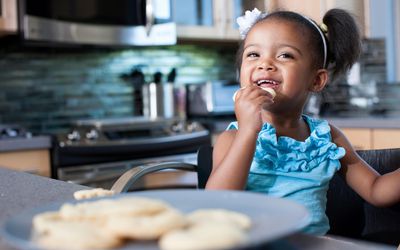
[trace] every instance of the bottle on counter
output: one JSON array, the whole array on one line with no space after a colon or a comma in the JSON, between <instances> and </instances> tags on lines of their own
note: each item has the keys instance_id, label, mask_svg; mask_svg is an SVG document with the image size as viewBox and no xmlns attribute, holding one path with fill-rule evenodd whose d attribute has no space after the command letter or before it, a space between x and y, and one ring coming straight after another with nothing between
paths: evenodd
<instances>
[{"instance_id":1,"label":"bottle on counter","mask_svg":"<svg viewBox=\"0 0 400 250\"><path fill-rule=\"evenodd\" d=\"M143 85L143 92L144 116L145 116L151 119L156 119L163 116L162 108L163 104L163 91L161 83L162 79L162 73L160 72L156 72L153 76L153 81L147 84Z\"/></svg>"},{"instance_id":2,"label":"bottle on counter","mask_svg":"<svg viewBox=\"0 0 400 250\"><path fill-rule=\"evenodd\" d=\"M169 73L167 77L167 81L163 86L164 108L163 106L164 113L164 117L168 119L174 118L175 116L175 109L174 90L175 84L174 84L176 76L176 70L174 67Z\"/></svg>"}]
</instances>

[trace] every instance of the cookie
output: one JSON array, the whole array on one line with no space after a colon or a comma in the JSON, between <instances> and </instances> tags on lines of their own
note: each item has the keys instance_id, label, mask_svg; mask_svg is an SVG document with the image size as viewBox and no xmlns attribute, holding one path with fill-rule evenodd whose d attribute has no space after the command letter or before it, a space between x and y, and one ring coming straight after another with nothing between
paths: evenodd
<instances>
[{"instance_id":1,"label":"cookie","mask_svg":"<svg viewBox=\"0 0 400 250\"><path fill-rule=\"evenodd\" d=\"M185 216L178 211L174 209L167 209L156 214L141 215L131 216L115 216L108 218L106 228L106 229L120 237L139 240L154 240L159 238L165 233L174 229L183 228L186 224Z\"/></svg>"},{"instance_id":2,"label":"cookie","mask_svg":"<svg viewBox=\"0 0 400 250\"><path fill-rule=\"evenodd\" d=\"M160 200L141 197L124 197L126 198L112 199L105 199L94 201L90 201L73 204L68 203L63 205L60 209L60 213L63 218L70 219L94 219L98 218L105 217L128 215L132 216L137 215L148 215L155 214L171 207L168 204Z\"/></svg>"},{"instance_id":3,"label":"cookie","mask_svg":"<svg viewBox=\"0 0 400 250\"><path fill-rule=\"evenodd\" d=\"M159 241L159 248L162 250L204 250L211 249L215 250L220 249L225 249L237 246L246 241L246 235L244 231L237 227L230 224L209 222L211 223L203 223L195 224L186 229L174 230L163 235Z\"/></svg>"},{"instance_id":4,"label":"cookie","mask_svg":"<svg viewBox=\"0 0 400 250\"><path fill-rule=\"evenodd\" d=\"M40 214L34 217L33 222L33 241L35 242L45 249L110 249L119 246L123 243L122 239L112 234L108 231L104 229L104 220L66 220L62 218L58 212L45 212L47 213Z\"/></svg>"},{"instance_id":5,"label":"cookie","mask_svg":"<svg viewBox=\"0 0 400 250\"><path fill-rule=\"evenodd\" d=\"M251 219L246 215L242 213L230 210L224 209L198 209L187 215L187 219L190 224L207 223L211 222L220 223L228 223L238 227L246 230L251 227Z\"/></svg>"},{"instance_id":6,"label":"cookie","mask_svg":"<svg viewBox=\"0 0 400 250\"><path fill-rule=\"evenodd\" d=\"M73 195L76 200L79 200L93 198L98 197L109 196L114 195L115 192L114 191L101 188L97 188L93 189L81 190L74 192L74 194Z\"/></svg>"},{"instance_id":7,"label":"cookie","mask_svg":"<svg viewBox=\"0 0 400 250\"><path fill-rule=\"evenodd\" d=\"M274 97L275 99L276 93L277 92L273 89L268 87L259 87L262 89L266 91L270 94L271 94L273 100ZM236 100L236 96L239 90L238 90L233 94L232 98L235 103ZM240 89L246 88L244 87Z\"/></svg>"}]
</instances>

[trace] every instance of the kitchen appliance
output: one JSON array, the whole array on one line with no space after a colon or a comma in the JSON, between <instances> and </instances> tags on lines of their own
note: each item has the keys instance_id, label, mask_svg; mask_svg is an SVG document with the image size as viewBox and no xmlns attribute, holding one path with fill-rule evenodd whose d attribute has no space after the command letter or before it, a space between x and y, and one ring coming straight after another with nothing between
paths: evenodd
<instances>
[{"instance_id":1,"label":"kitchen appliance","mask_svg":"<svg viewBox=\"0 0 400 250\"><path fill-rule=\"evenodd\" d=\"M0 139L4 139L21 138L30 138L32 137L32 133L23 127L19 125L13 124L0 124Z\"/></svg>"},{"instance_id":2,"label":"kitchen appliance","mask_svg":"<svg viewBox=\"0 0 400 250\"><path fill-rule=\"evenodd\" d=\"M22 32L22 36L26 41L33 42L48 42L74 44L117 45L135 45L139 46L152 45L169 45L176 44L176 25L172 22L171 15L171 0L123 0L113 1L93 0L89 1L73 0L19 0L19 27Z\"/></svg>"},{"instance_id":3,"label":"kitchen appliance","mask_svg":"<svg viewBox=\"0 0 400 250\"><path fill-rule=\"evenodd\" d=\"M235 81L223 80L219 80L215 81L209 81L205 83L197 84L187 84L187 117L211 116L232 115L234 114L234 103L232 99L233 94L240 88L239 83Z\"/></svg>"},{"instance_id":4,"label":"kitchen appliance","mask_svg":"<svg viewBox=\"0 0 400 250\"><path fill-rule=\"evenodd\" d=\"M198 148L203 145L211 145L211 134L200 124L196 122L188 122L184 120L159 118L153 119L146 117L127 118L94 120L81 120L74 123L71 132L57 135L53 149L52 171L55 178L85 185L99 186L108 189L114 181L127 170L133 167L152 162L167 161L176 161L192 163L196 163L196 153Z\"/></svg>"}]
</instances>

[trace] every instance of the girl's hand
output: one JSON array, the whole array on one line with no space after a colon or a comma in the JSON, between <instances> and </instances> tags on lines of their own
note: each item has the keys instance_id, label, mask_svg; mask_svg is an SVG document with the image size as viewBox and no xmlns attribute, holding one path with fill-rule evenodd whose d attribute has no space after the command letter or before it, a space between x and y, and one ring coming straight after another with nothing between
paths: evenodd
<instances>
[{"instance_id":1,"label":"girl's hand","mask_svg":"<svg viewBox=\"0 0 400 250\"><path fill-rule=\"evenodd\" d=\"M261 112L264 106L273 103L274 91L267 91L263 89L256 85L249 85L239 90L238 90L235 96L235 112L239 127L240 130L248 130L257 133L261 130L262 124Z\"/></svg>"}]
</instances>

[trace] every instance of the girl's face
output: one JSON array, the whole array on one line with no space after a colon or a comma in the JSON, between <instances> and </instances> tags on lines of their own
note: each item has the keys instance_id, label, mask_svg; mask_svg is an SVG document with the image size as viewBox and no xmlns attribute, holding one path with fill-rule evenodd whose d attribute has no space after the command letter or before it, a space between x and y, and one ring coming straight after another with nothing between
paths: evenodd
<instances>
[{"instance_id":1,"label":"girl's face","mask_svg":"<svg viewBox=\"0 0 400 250\"><path fill-rule=\"evenodd\" d=\"M302 108L307 98L310 89L317 73L313 63L308 43L307 36L301 29L292 22L273 19L267 19L256 24L247 35L244 45L240 75L240 80L242 87L252 84L273 88L277 94L274 100L274 106L287 109L294 108Z\"/></svg>"}]
</instances>

